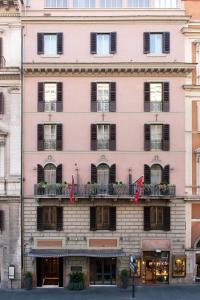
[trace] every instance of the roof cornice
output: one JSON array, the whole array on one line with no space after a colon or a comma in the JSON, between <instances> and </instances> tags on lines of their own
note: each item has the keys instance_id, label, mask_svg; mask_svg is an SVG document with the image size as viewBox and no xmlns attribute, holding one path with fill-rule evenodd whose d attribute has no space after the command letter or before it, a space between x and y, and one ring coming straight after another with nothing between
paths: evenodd
<instances>
[{"instance_id":1,"label":"roof cornice","mask_svg":"<svg viewBox=\"0 0 200 300\"><path fill-rule=\"evenodd\" d=\"M75 76L79 75L86 76L142 76L158 76L167 76L165 75L183 77L188 75L195 68L196 64L188 63L146 63L142 62L134 63L133 62L127 63L119 62L121 63L24 63L24 76L56 76Z\"/></svg>"},{"instance_id":2,"label":"roof cornice","mask_svg":"<svg viewBox=\"0 0 200 300\"><path fill-rule=\"evenodd\" d=\"M35 16L22 16L21 19L22 23L49 23L54 22L54 24L57 23L63 23L61 22L70 23L87 23L87 22L91 23L106 22L116 22L114 21L121 22L119 21L125 22L123 21L130 22L153 22L151 21L158 22L177 22L186 23L190 20L190 16L184 16L176 15L178 16L167 15L163 16L153 15L155 16L147 15L143 16L143 15L138 16L138 15L127 16L127 15L122 16L118 15L102 16L83 16L85 15L75 16L70 15L62 16L53 16L49 14L45 14L47 15Z\"/></svg>"}]
</instances>

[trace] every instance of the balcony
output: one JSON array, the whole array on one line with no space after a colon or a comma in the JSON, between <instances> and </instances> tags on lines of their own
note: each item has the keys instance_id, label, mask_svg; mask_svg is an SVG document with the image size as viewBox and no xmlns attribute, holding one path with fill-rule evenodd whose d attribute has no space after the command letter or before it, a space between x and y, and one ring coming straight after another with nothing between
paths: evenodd
<instances>
[{"instance_id":1,"label":"balcony","mask_svg":"<svg viewBox=\"0 0 200 300\"><path fill-rule=\"evenodd\" d=\"M50 101L52 102L44 102L44 111L47 112L56 112L56 103L58 102L54 101Z\"/></svg>"},{"instance_id":2,"label":"balcony","mask_svg":"<svg viewBox=\"0 0 200 300\"><path fill-rule=\"evenodd\" d=\"M0 58L0 68L4 68L6 64L6 61L4 57L2 55Z\"/></svg>"},{"instance_id":3,"label":"balcony","mask_svg":"<svg viewBox=\"0 0 200 300\"><path fill-rule=\"evenodd\" d=\"M104 185L94 184L89 183L84 185L75 185L75 198L96 198L100 197L107 198L105 197L116 198L129 198L134 197L137 191L137 186L134 184L129 185L127 184L120 183ZM41 183L34 186L34 195L39 198L57 197L62 198L69 198L71 188L71 184L51 184ZM145 198L149 198L153 197L160 198L172 198L176 196L176 189L175 185L164 184L156 185L147 184L143 184L140 197Z\"/></svg>"}]
</instances>

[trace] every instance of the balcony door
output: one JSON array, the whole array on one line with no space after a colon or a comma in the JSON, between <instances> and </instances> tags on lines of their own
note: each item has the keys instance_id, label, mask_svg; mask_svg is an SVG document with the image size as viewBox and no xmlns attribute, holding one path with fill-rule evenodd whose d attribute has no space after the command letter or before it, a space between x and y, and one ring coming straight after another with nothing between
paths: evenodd
<instances>
[{"instance_id":1,"label":"balcony door","mask_svg":"<svg viewBox=\"0 0 200 300\"><path fill-rule=\"evenodd\" d=\"M97 182L99 190L99 194L106 194L108 193L109 183L109 169L108 165L104 164L100 164L97 168Z\"/></svg>"},{"instance_id":2,"label":"balcony door","mask_svg":"<svg viewBox=\"0 0 200 300\"><path fill-rule=\"evenodd\" d=\"M46 183L47 181L47 184L55 184L56 182L56 167L52 164L47 164L44 168L44 179Z\"/></svg>"}]
</instances>

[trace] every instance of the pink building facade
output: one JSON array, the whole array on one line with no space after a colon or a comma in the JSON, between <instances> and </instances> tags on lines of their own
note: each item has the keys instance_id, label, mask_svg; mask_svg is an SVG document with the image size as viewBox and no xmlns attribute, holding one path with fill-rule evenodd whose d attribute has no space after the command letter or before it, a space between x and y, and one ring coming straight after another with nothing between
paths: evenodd
<instances>
[{"instance_id":1,"label":"pink building facade","mask_svg":"<svg viewBox=\"0 0 200 300\"><path fill-rule=\"evenodd\" d=\"M135 255L137 263L137 282L142 284L153 283L169 283L186 282L185 231L185 217L184 202L185 158L184 121L185 111L183 87L194 66L184 62L184 38L180 30L188 20L179 1L174 1L173 5L166 1L164 7L159 7L157 1L148 2L140 7L136 1L129 1L129 6L123 2L106 1L102 2L54 1L42 1L36 0L31 2L24 9L22 19L24 38L24 92L23 115L24 141L23 150L24 182L23 186L24 200L23 204L24 218L24 270L33 272L35 286L68 286L70 272L83 271L85 285L120 285L120 270L129 268L130 255ZM133 200L138 188L134 182L141 176L145 176L139 203L134 205ZM73 204L68 203L72 180L72 174L75 180L75 191Z\"/></svg>"}]
</instances>

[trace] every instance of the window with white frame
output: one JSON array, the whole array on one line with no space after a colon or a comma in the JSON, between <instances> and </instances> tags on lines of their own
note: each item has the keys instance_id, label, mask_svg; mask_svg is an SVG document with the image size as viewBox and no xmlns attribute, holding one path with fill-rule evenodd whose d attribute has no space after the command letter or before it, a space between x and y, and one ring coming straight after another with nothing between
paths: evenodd
<instances>
[{"instance_id":1,"label":"window with white frame","mask_svg":"<svg viewBox=\"0 0 200 300\"><path fill-rule=\"evenodd\" d=\"M108 150L109 148L109 125L105 125L102 124L98 125L97 126L97 149L100 150Z\"/></svg>"},{"instance_id":2,"label":"window with white frame","mask_svg":"<svg viewBox=\"0 0 200 300\"><path fill-rule=\"evenodd\" d=\"M101 0L101 8L121 8L122 6L122 0Z\"/></svg>"},{"instance_id":3,"label":"window with white frame","mask_svg":"<svg viewBox=\"0 0 200 300\"><path fill-rule=\"evenodd\" d=\"M110 84L108 83L97 83L97 111L100 112L108 112L109 110L109 104Z\"/></svg>"},{"instance_id":4,"label":"window with white frame","mask_svg":"<svg viewBox=\"0 0 200 300\"><path fill-rule=\"evenodd\" d=\"M163 34L161 33L150 33L150 53L154 54L158 54L163 52L162 45L163 47Z\"/></svg>"},{"instance_id":5,"label":"window with white frame","mask_svg":"<svg viewBox=\"0 0 200 300\"><path fill-rule=\"evenodd\" d=\"M161 150L162 148L162 125L160 125L154 124L156 125L151 125L151 150Z\"/></svg>"},{"instance_id":6,"label":"window with white frame","mask_svg":"<svg viewBox=\"0 0 200 300\"><path fill-rule=\"evenodd\" d=\"M110 34L103 33L101 34L97 34L97 55L103 56L105 55L109 55L110 53Z\"/></svg>"},{"instance_id":7,"label":"window with white frame","mask_svg":"<svg viewBox=\"0 0 200 300\"><path fill-rule=\"evenodd\" d=\"M57 34L44 34L44 54L47 55L56 55L57 53Z\"/></svg>"},{"instance_id":8,"label":"window with white frame","mask_svg":"<svg viewBox=\"0 0 200 300\"><path fill-rule=\"evenodd\" d=\"M52 124L48 125L44 125L44 149L47 150L56 150L56 132L57 126Z\"/></svg>"},{"instance_id":9,"label":"window with white frame","mask_svg":"<svg viewBox=\"0 0 200 300\"><path fill-rule=\"evenodd\" d=\"M67 0L45 0L45 8L67 8Z\"/></svg>"},{"instance_id":10,"label":"window with white frame","mask_svg":"<svg viewBox=\"0 0 200 300\"><path fill-rule=\"evenodd\" d=\"M150 0L128 0L128 7L137 8L149 8L150 6Z\"/></svg>"},{"instance_id":11,"label":"window with white frame","mask_svg":"<svg viewBox=\"0 0 200 300\"><path fill-rule=\"evenodd\" d=\"M150 111L153 112L158 112L162 111L162 83L150 83Z\"/></svg>"},{"instance_id":12,"label":"window with white frame","mask_svg":"<svg viewBox=\"0 0 200 300\"><path fill-rule=\"evenodd\" d=\"M96 6L96 0L73 0L73 8L95 8Z\"/></svg>"},{"instance_id":13,"label":"window with white frame","mask_svg":"<svg viewBox=\"0 0 200 300\"><path fill-rule=\"evenodd\" d=\"M57 93L57 83L45 83L44 86L44 94L45 108L45 112L49 112L54 111L55 113L56 109Z\"/></svg>"}]
</instances>

